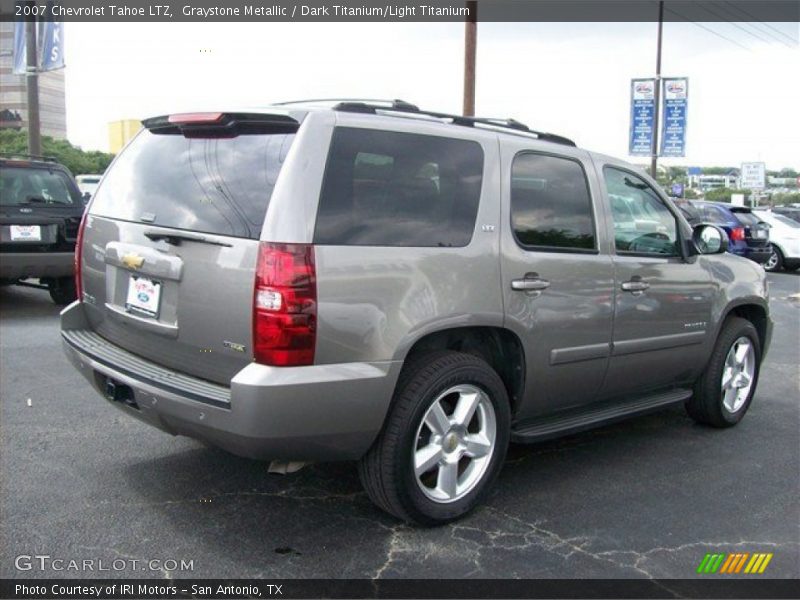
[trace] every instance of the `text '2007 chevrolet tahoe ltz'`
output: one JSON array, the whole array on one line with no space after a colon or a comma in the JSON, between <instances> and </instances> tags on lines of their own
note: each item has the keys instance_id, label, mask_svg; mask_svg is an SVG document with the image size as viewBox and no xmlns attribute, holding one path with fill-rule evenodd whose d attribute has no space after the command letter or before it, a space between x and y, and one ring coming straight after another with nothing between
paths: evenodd
<instances>
[{"instance_id":1,"label":"text '2007 chevrolet tahoe ltz'","mask_svg":"<svg viewBox=\"0 0 800 600\"><path fill-rule=\"evenodd\" d=\"M682 402L695 420L718 427L734 426L749 408L771 331L764 269L727 252L725 233L710 224L692 228L649 177L627 163L583 150L561 136L532 132L520 123L443 115L397 101L391 103L285 104L255 111L183 114L153 118L110 167L87 212L79 240L79 300L61 314L66 355L103 396L129 414L170 433L191 436L248 457L305 461L358 460L361 479L372 501L400 518L433 525L460 517L481 501L500 470L509 442L533 442ZM640 223L613 209L622 203L649 217Z\"/></svg>"}]
</instances>

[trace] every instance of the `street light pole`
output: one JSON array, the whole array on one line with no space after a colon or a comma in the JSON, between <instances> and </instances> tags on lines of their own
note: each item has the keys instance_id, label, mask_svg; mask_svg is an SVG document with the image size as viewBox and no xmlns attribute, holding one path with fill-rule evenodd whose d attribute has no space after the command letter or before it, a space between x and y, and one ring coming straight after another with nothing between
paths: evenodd
<instances>
[{"instance_id":1,"label":"street light pole","mask_svg":"<svg viewBox=\"0 0 800 600\"><path fill-rule=\"evenodd\" d=\"M659 149L659 125L661 105L661 67L664 2L659 0L659 12L657 42L656 72L655 91L655 111L653 125L654 129L653 134L653 148L651 162L651 175L653 179L657 179L657 161Z\"/></svg>"},{"instance_id":2,"label":"street light pole","mask_svg":"<svg viewBox=\"0 0 800 600\"><path fill-rule=\"evenodd\" d=\"M41 144L38 76L37 67L37 53L36 22L32 19L25 24L26 30L26 76L28 135L28 153L32 155L42 155Z\"/></svg>"},{"instance_id":3,"label":"street light pole","mask_svg":"<svg viewBox=\"0 0 800 600\"><path fill-rule=\"evenodd\" d=\"M469 1L465 3L469 12L465 24L465 48L463 116L475 116L475 90L476 68L477 21L477 1Z\"/></svg>"}]
</instances>

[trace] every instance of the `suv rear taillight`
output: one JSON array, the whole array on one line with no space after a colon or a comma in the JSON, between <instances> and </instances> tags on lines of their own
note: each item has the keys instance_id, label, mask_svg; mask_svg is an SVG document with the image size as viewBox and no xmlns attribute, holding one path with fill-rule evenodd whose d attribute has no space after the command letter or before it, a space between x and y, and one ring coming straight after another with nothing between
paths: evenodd
<instances>
[{"instance_id":1,"label":"suv rear taillight","mask_svg":"<svg viewBox=\"0 0 800 600\"><path fill-rule=\"evenodd\" d=\"M84 236L84 231L86 224L86 220L88 211L86 209L81 218L80 224L78 229L74 254L74 271L76 294L78 301L82 302L83 298L82 281L82 248Z\"/></svg>"},{"instance_id":2,"label":"suv rear taillight","mask_svg":"<svg viewBox=\"0 0 800 600\"><path fill-rule=\"evenodd\" d=\"M285 244L261 242L256 269L253 313L253 338L254 358L259 363L276 366L297 366L313 364L316 340L317 301L314 249L310 244Z\"/></svg>"},{"instance_id":3,"label":"suv rear taillight","mask_svg":"<svg viewBox=\"0 0 800 600\"><path fill-rule=\"evenodd\" d=\"M732 241L741 241L745 240L745 229L742 227L737 227L732 229L731 236Z\"/></svg>"}]
</instances>

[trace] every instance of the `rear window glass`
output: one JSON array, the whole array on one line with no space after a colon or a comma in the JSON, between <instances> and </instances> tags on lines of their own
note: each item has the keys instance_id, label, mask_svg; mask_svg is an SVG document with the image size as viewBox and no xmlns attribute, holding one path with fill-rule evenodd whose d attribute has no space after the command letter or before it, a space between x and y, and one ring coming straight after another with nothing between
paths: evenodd
<instances>
[{"instance_id":1,"label":"rear window glass","mask_svg":"<svg viewBox=\"0 0 800 600\"><path fill-rule=\"evenodd\" d=\"M7 166L3 166L0 170L0 206L41 205L70 206L80 204L81 200L69 178L63 171L55 170Z\"/></svg>"},{"instance_id":2,"label":"rear window glass","mask_svg":"<svg viewBox=\"0 0 800 600\"><path fill-rule=\"evenodd\" d=\"M725 209L709 204L701 204L693 206L701 219L707 222L721 224L731 223L731 216Z\"/></svg>"},{"instance_id":3,"label":"rear window glass","mask_svg":"<svg viewBox=\"0 0 800 600\"><path fill-rule=\"evenodd\" d=\"M244 134L229 138L187 138L179 134L157 134L144 130L122 153L105 176L92 205L92 214L128 221L150 223L159 226L238 237L258 239L268 204L282 164L294 138L294 134Z\"/></svg>"},{"instance_id":4,"label":"rear window glass","mask_svg":"<svg viewBox=\"0 0 800 600\"><path fill-rule=\"evenodd\" d=\"M516 156L512 166L511 183L511 216L514 235L521 245L535 249L592 250L596 248L591 199L585 174L580 164L574 160L546 155L527 153Z\"/></svg>"},{"instance_id":5,"label":"rear window glass","mask_svg":"<svg viewBox=\"0 0 800 600\"><path fill-rule=\"evenodd\" d=\"M762 221L750 212L732 211L737 219L744 225L756 225Z\"/></svg>"},{"instance_id":6,"label":"rear window glass","mask_svg":"<svg viewBox=\"0 0 800 600\"><path fill-rule=\"evenodd\" d=\"M334 133L321 195L315 231L315 243L334 245L417 246L457 247L468 245L474 230L482 183L483 151L477 142L423 135L352 128L337 128Z\"/></svg>"}]
</instances>

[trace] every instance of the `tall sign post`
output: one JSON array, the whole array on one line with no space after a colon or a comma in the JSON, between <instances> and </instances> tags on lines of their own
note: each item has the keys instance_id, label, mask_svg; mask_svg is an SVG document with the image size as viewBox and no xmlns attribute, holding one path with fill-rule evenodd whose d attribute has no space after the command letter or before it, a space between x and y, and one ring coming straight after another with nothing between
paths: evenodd
<instances>
[{"instance_id":1,"label":"tall sign post","mask_svg":"<svg viewBox=\"0 0 800 600\"><path fill-rule=\"evenodd\" d=\"M36 24L33 19L25 23L26 47L26 75L28 138L28 153L34 155L42 155L39 101L38 70Z\"/></svg>"},{"instance_id":2,"label":"tall sign post","mask_svg":"<svg viewBox=\"0 0 800 600\"><path fill-rule=\"evenodd\" d=\"M32 17L30 21L16 21L14 25L13 62L13 74L26 76L28 143L28 153L34 155L42 155L39 93L39 73L64 68L64 48L63 23L51 21L36 22Z\"/></svg>"},{"instance_id":3,"label":"tall sign post","mask_svg":"<svg viewBox=\"0 0 800 600\"><path fill-rule=\"evenodd\" d=\"M659 115L661 84L661 67L663 26L664 6L664 0L659 0L659 6L657 44L656 70L655 105L654 132L658 132L659 122ZM651 162L651 175L654 180L657 180L657 165L658 149L657 144L654 139Z\"/></svg>"},{"instance_id":4,"label":"tall sign post","mask_svg":"<svg viewBox=\"0 0 800 600\"><path fill-rule=\"evenodd\" d=\"M477 29L477 1L472 0L465 3L469 12L465 24L465 52L464 83L463 116L475 116L476 61Z\"/></svg>"}]
</instances>

